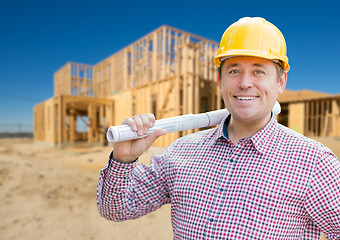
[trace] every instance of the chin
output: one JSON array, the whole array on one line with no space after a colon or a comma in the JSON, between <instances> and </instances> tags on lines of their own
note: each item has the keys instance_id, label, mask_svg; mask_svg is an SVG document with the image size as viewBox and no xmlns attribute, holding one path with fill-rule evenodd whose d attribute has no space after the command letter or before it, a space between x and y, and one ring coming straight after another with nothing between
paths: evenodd
<instances>
[{"instance_id":1,"label":"chin","mask_svg":"<svg viewBox=\"0 0 340 240\"><path fill-rule=\"evenodd\" d=\"M250 122L253 121L257 121L267 119L270 114L270 112L267 113L269 114L264 114L263 112L257 111L240 111L242 112L237 112L233 115L232 113L232 116L236 119L240 121Z\"/></svg>"},{"instance_id":2,"label":"chin","mask_svg":"<svg viewBox=\"0 0 340 240\"><path fill-rule=\"evenodd\" d=\"M232 117L240 121L252 121L256 120L258 115L250 113L238 113L231 116L234 116Z\"/></svg>"}]
</instances>

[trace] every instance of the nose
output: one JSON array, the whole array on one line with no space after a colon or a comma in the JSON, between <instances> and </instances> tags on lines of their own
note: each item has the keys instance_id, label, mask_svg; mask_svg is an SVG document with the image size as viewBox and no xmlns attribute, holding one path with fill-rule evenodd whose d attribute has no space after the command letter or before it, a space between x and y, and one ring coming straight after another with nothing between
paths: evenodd
<instances>
[{"instance_id":1,"label":"nose","mask_svg":"<svg viewBox=\"0 0 340 240\"><path fill-rule=\"evenodd\" d=\"M242 89L246 89L251 88L253 84L253 80L251 75L245 73L241 75L239 81L239 87Z\"/></svg>"}]
</instances>

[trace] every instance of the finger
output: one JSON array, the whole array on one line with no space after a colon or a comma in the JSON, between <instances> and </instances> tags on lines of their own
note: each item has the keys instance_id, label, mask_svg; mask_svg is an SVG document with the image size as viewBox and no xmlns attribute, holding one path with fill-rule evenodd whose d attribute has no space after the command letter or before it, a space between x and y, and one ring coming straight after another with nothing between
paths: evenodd
<instances>
[{"instance_id":1,"label":"finger","mask_svg":"<svg viewBox=\"0 0 340 240\"><path fill-rule=\"evenodd\" d=\"M137 132L138 129L137 128L136 122L130 117L129 117L125 119L124 120L121 124L122 125L128 125L131 129L132 131Z\"/></svg>"},{"instance_id":2,"label":"finger","mask_svg":"<svg viewBox=\"0 0 340 240\"><path fill-rule=\"evenodd\" d=\"M155 122L155 118L154 114L150 113L148 114L149 122L149 127L152 128L154 126Z\"/></svg>"},{"instance_id":3,"label":"finger","mask_svg":"<svg viewBox=\"0 0 340 240\"><path fill-rule=\"evenodd\" d=\"M146 113L141 113L143 114L140 114L140 117L142 121L143 125L143 130L144 134L147 134L149 132L150 122L148 115L144 114Z\"/></svg>"},{"instance_id":4,"label":"finger","mask_svg":"<svg viewBox=\"0 0 340 240\"><path fill-rule=\"evenodd\" d=\"M134 121L136 125L137 129L137 134L140 136L144 135L144 130L143 123L140 117L140 116L135 115L135 116L131 118L134 120Z\"/></svg>"}]
</instances>

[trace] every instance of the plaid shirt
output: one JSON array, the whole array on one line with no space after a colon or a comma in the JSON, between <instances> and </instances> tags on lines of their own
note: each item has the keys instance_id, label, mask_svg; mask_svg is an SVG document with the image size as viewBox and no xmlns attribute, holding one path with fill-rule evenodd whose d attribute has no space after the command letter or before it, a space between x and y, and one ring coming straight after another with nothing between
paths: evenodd
<instances>
[{"instance_id":1,"label":"plaid shirt","mask_svg":"<svg viewBox=\"0 0 340 240\"><path fill-rule=\"evenodd\" d=\"M216 128L195 133L176 140L162 155L152 157L150 166L134 163L120 163L110 158L109 162L100 174L97 192L97 201L99 212L106 219L117 221L137 218L157 209L164 204L170 203L174 239L320 239L320 230L333 239L340 239L340 164L336 157L328 148L317 142L307 138L277 123L274 116L267 125L252 137L240 140L236 146L223 135L223 124Z\"/></svg>"}]
</instances>

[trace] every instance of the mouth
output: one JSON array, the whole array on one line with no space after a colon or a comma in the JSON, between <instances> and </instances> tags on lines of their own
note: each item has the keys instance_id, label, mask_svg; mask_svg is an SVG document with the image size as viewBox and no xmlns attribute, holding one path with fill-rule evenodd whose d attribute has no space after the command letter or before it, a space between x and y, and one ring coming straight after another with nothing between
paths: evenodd
<instances>
[{"instance_id":1,"label":"mouth","mask_svg":"<svg viewBox=\"0 0 340 240\"><path fill-rule=\"evenodd\" d=\"M234 96L234 98L238 99L236 100L245 101L250 101L254 100L258 98L258 96Z\"/></svg>"}]
</instances>

